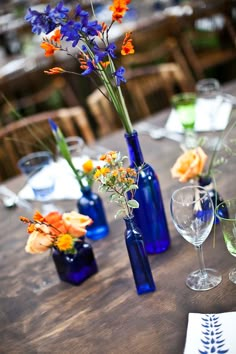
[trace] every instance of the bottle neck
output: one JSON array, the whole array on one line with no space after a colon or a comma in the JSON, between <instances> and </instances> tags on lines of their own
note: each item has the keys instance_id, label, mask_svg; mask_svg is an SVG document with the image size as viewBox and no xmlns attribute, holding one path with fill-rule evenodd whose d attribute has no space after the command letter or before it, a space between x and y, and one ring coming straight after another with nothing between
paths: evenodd
<instances>
[{"instance_id":1,"label":"bottle neck","mask_svg":"<svg viewBox=\"0 0 236 354\"><path fill-rule=\"evenodd\" d=\"M125 136L128 148L130 163L131 167L136 166L138 167L141 166L144 162L143 156L139 141L138 137L138 133L135 131L134 130L131 134L126 133Z\"/></svg>"},{"instance_id":2,"label":"bottle neck","mask_svg":"<svg viewBox=\"0 0 236 354\"><path fill-rule=\"evenodd\" d=\"M124 217L124 220L126 224L126 227L127 229L134 228L135 224L134 217L132 214L132 216L128 216Z\"/></svg>"},{"instance_id":3,"label":"bottle neck","mask_svg":"<svg viewBox=\"0 0 236 354\"><path fill-rule=\"evenodd\" d=\"M90 195L91 193L91 187L87 185L88 186L83 186L81 189L82 194L85 195Z\"/></svg>"}]
</instances>

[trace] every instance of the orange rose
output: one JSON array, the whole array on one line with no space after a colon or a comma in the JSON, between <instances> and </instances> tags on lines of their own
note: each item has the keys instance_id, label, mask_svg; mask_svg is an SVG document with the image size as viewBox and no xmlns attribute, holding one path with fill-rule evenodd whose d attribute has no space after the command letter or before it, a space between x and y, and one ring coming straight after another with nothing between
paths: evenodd
<instances>
[{"instance_id":1,"label":"orange rose","mask_svg":"<svg viewBox=\"0 0 236 354\"><path fill-rule=\"evenodd\" d=\"M74 211L73 211L69 213L64 213L62 216L63 221L67 230L67 232L75 237L80 237L85 235L86 231L86 226L90 225L93 222L91 218L87 216L80 214Z\"/></svg>"},{"instance_id":2,"label":"orange rose","mask_svg":"<svg viewBox=\"0 0 236 354\"><path fill-rule=\"evenodd\" d=\"M177 160L171 170L172 177L175 178L179 178L180 183L181 182L186 182L192 179L201 174L205 166L207 158L207 156L201 147L197 147L197 148L189 150L183 153Z\"/></svg>"},{"instance_id":3,"label":"orange rose","mask_svg":"<svg viewBox=\"0 0 236 354\"><path fill-rule=\"evenodd\" d=\"M25 246L25 251L32 254L41 253L42 253L48 250L52 245L53 241L52 237L48 234L42 232L36 231L35 231L31 233L27 241L26 248Z\"/></svg>"}]
</instances>

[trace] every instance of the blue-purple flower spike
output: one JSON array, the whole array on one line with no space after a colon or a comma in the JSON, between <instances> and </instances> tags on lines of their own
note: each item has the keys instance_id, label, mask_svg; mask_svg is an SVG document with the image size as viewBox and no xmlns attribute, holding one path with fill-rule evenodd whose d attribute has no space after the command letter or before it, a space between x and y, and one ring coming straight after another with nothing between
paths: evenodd
<instances>
[{"instance_id":1,"label":"blue-purple flower spike","mask_svg":"<svg viewBox=\"0 0 236 354\"><path fill-rule=\"evenodd\" d=\"M51 130L55 133L57 133L58 129L58 127L56 123L50 118L49 117L48 121L50 125Z\"/></svg>"}]
</instances>

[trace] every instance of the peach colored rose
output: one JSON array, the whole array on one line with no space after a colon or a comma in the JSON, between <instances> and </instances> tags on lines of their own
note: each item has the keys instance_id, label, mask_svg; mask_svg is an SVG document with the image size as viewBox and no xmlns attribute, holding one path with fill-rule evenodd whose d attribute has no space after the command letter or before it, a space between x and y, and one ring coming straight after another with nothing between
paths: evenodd
<instances>
[{"instance_id":1,"label":"peach colored rose","mask_svg":"<svg viewBox=\"0 0 236 354\"><path fill-rule=\"evenodd\" d=\"M93 222L91 218L87 216L80 214L74 211L73 211L69 213L64 213L62 216L63 221L67 230L67 232L75 237L80 237L85 235L86 231L86 226L90 225Z\"/></svg>"},{"instance_id":2,"label":"peach colored rose","mask_svg":"<svg viewBox=\"0 0 236 354\"><path fill-rule=\"evenodd\" d=\"M38 253L42 253L48 250L52 245L53 240L51 236L48 234L42 232L36 231L35 231L31 233L27 241L27 243L25 249L26 252L34 254Z\"/></svg>"},{"instance_id":3,"label":"peach colored rose","mask_svg":"<svg viewBox=\"0 0 236 354\"><path fill-rule=\"evenodd\" d=\"M196 177L201 174L205 166L207 158L207 156L201 147L197 147L197 148L189 150L183 153L177 160L174 165L171 169L171 173L173 178L179 178L180 183L181 182L186 182Z\"/></svg>"}]
</instances>

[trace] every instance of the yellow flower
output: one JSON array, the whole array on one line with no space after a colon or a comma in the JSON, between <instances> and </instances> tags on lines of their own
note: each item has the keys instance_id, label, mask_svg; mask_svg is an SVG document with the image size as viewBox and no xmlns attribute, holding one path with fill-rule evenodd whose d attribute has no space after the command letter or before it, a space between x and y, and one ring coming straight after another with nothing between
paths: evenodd
<instances>
[{"instance_id":1,"label":"yellow flower","mask_svg":"<svg viewBox=\"0 0 236 354\"><path fill-rule=\"evenodd\" d=\"M60 251L65 251L69 250L73 248L73 237L69 234L62 234L58 236L56 243L56 245Z\"/></svg>"},{"instance_id":2,"label":"yellow flower","mask_svg":"<svg viewBox=\"0 0 236 354\"><path fill-rule=\"evenodd\" d=\"M88 173L92 171L93 169L93 164L92 160L88 160L82 165L84 172Z\"/></svg>"}]
</instances>

